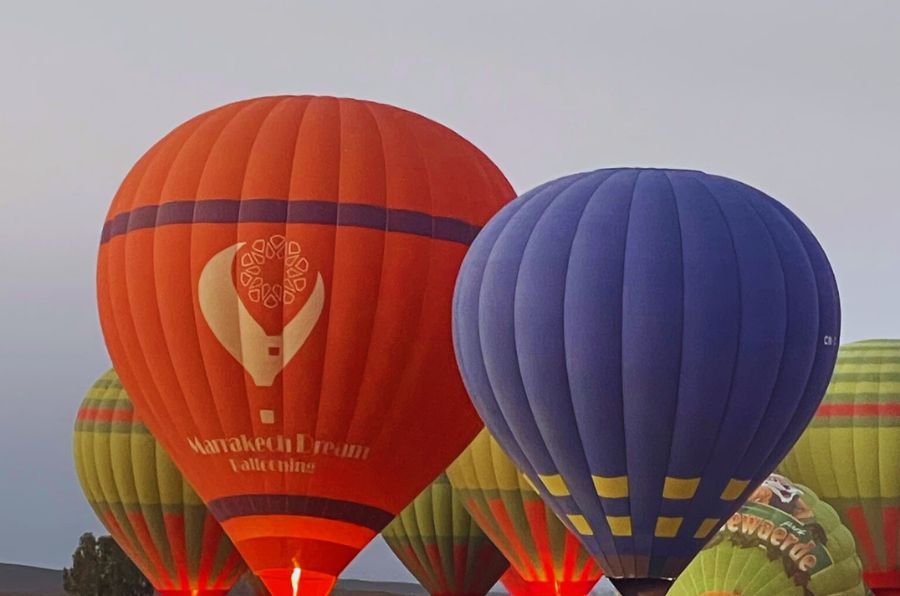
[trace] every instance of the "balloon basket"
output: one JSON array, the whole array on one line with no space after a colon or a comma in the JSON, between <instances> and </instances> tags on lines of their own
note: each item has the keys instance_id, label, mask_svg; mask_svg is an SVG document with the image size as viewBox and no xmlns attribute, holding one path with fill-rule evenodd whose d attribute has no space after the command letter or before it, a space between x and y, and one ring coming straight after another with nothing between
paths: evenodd
<instances>
[{"instance_id":1,"label":"balloon basket","mask_svg":"<svg viewBox=\"0 0 900 596\"><path fill-rule=\"evenodd\" d=\"M669 580L654 578L615 578L609 577L610 580L622 596L662 596L666 594L673 583Z\"/></svg>"}]
</instances>

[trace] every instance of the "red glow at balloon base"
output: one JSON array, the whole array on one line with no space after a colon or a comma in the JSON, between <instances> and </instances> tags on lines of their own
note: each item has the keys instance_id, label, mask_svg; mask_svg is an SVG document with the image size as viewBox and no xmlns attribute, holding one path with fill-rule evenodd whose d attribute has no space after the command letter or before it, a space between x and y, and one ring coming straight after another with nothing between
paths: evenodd
<instances>
[{"instance_id":1,"label":"red glow at balloon base","mask_svg":"<svg viewBox=\"0 0 900 596\"><path fill-rule=\"evenodd\" d=\"M864 580L875 596L900 596L900 573L892 571L869 571L864 574Z\"/></svg>"},{"instance_id":2,"label":"red glow at balloon base","mask_svg":"<svg viewBox=\"0 0 900 596\"><path fill-rule=\"evenodd\" d=\"M224 596L228 594L229 590L158 590L157 593L160 596Z\"/></svg>"},{"instance_id":3,"label":"red glow at balloon base","mask_svg":"<svg viewBox=\"0 0 900 596\"><path fill-rule=\"evenodd\" d=\"M553 581L530 581L523 578L514 568L510 568L501 578L502 583L512 596L583 596L590 593L597 582L597 578L582 581L576 580L568 580L559 582Z\"/></svg>"},{"instance_id":4,"label":"red glow at balloon base","mask_svg":"<svg viewBox=\"0 0 900 596\"><path fill-rule=\"evenodd\" d=\"M864 580L866 584L876 596L900 596L900 573L893 571L868 571L864 573ZM853 535L858 535L855 531Z\"/></svg>"},{"instance_id":5,"label":"red glow at balloon base","mask_svg":"<svg viewBox=\"0 0 900 596\"><path fill-rule=\"evenodd\" d=\"M261 571L257 574L272 596L325 596L331 592L336 582L336 577L331 575L304 569L300 571L296 592L293 583L296 578L295 573L296 569L286 568L284 569L274 569Z\"/></svg>"}]
</instances>

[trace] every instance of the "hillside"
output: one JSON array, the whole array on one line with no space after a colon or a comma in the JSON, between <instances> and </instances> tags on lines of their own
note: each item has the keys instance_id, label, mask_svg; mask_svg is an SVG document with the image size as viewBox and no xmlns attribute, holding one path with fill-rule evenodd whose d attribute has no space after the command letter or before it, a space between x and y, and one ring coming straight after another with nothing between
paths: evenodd
<instances>
[{"instance_id":1,"label":"hillside","mask_svg":"<svg viewBox=\"0 0 900 596\"><path fill-rule=\"evenodd\" d=\"M62 572L58 570L12 564L0 563L0 596L67 596L62 587ZM380 582L346 579L339 581L332 595L337 596L420 596L428 594L421 586L412 583L392 582ZM591 593L597 595L613 595L618 594L605 577ZM254 596L248 588L238 585L231 591L230 596ZM498 585L492 595L497 596L505 594Z\"/></svg>"},{"instance_id":2,"label":"hillside","mask_svg":"<svg viewBox=\"0 0 900 596\"><path fill-rule=\"evenodd\" d=\"M67 596L62 587L62 575L60 570L49 569L20 565L0 563L0 596ZM419 596L427 593L417 584L389 582L375 582L355 580L340 580L333 594L337 596L371 596L388 595ZM251 592L239 586L232 591L232 596L250 596Z\"/></svg>"},{"instance_id":3,"label":"hillside","mask_svg":"<svg viewBox=\"0 0 900 596\"><path fill-rule=\"evenodd\" d=\"M21 565L7 564L0 563L0 596L30 596L34 595L49 596L65 596L62 586L62 580L61 571Z\"/></svg>"}]
</instances>

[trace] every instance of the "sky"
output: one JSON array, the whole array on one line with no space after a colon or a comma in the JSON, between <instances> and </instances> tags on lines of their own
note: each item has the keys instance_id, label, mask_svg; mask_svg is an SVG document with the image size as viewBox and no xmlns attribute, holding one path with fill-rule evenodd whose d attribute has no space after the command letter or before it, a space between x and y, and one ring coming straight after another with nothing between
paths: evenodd
<instances>
[{"instance_id":1,"label":"sky","mask_svg":"<svg viewBox=\"0 0 900 596\"><path fill-rule=\"evenodd\" d=\"M102 531L80 492L72 463L71 438L74 416L86 389L109 364L99 329L94 282L99 234L110 200L128 169L152 143L188 117L236 99L283 93L325 94L373 99L414 110L453 128L489 154L520 192L563 174L617 165L687 167L738 178L778 198L802 218L821 241L836 272L842 298L844 341L875 337L900 337L898 256L900 211L900 4L894 0L792 0L642 2L509 0L256 2L225 0L83 2L24 2L5 7L0 22L0 396L0 561L55 567L66 565L82 531ZM349 567L346 577L381 579L410 578L379 539Z\"/></svg>"}]
</instances>

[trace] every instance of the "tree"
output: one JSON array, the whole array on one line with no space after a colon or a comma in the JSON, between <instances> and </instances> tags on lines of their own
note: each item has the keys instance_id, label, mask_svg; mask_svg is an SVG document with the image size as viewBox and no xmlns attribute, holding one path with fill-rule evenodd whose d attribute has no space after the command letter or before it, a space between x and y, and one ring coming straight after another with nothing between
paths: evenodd
<instances>
[{"instance_id":1,"label":"tree","mask_svg":"<svg viewBox=\"0 0 900 596\"><path fill-rule=\"evenodd\" d=\"M137 596L151 596L155 593L152 585L110 536L102 536L96 539L92 533L85 533L80 537L79 544L72 557L73 563L72 567L63 570L64 588L67 593L76 596L118 596L126 594Z\"/></svg>"},{"instance_id":2,"label":"tree","mask_svg":"<svg viewBox=\"0 0 900 596\"><path fill-rule=\"evenodd\" d=\"M86 596L90 594L99 594L100 564L96 538L90 533L85 533L80 538L78 547L72 556L73 564L71 569L63 569L64 587L67 593L80 596Z\"/></svg>"}]
</instances>

